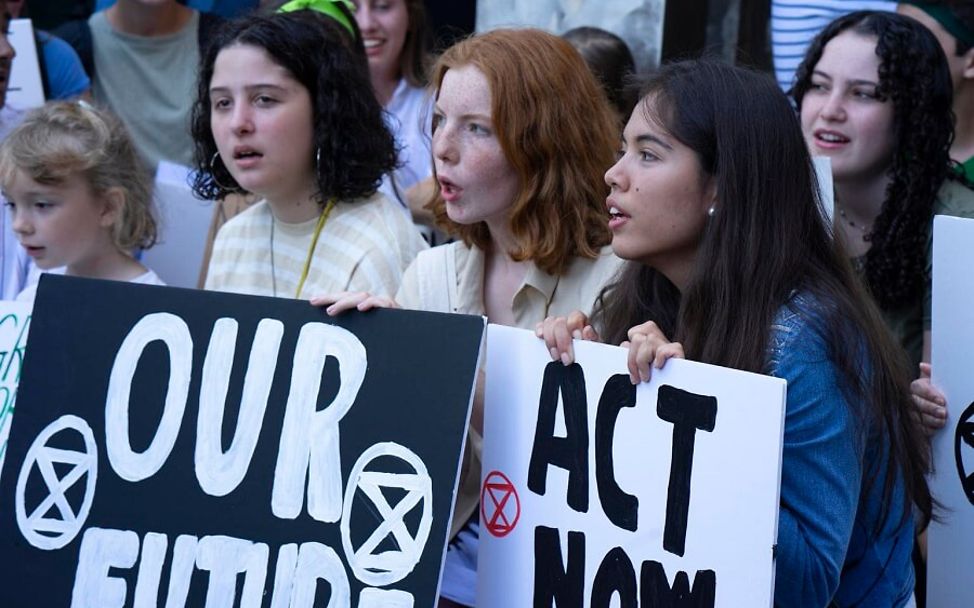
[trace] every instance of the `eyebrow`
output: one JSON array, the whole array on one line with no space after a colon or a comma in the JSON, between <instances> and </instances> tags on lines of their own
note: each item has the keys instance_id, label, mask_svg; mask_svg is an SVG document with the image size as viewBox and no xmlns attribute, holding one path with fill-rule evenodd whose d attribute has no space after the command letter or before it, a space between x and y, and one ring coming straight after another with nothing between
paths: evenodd
<instances>
[{"instance_id":1,"label":"eyebrow","mask_svg":"<svg viewBox=\"0 0 974 608\"><path fill-rule=\"evenodd\" d=\"M850 84L859 86L864 85L878 87L879 83L870 80L858 79L849 80ZM818 70L813 70L812 75L821 77L830 80L834 80L830 75L825 73Z\"/></svg>"},{"instance_id":2,"label":"eyebrow","mask_svg":"<svg viewBox=\"0 0 974 608\"><path fill-rule=\"evenodd\" d=\"M268 89L284 91L288 89L285 86L267 83L260 83L262 84L247 85L243 87L245 91L252 91L264 89ZM226 92L230 91L231 87L221 86L217 86L209 88L209 93L212 94L215 92Z\"/></svg>"},{"instance_id":3,"label":"eyebrow","mask_svg":"<svg viewBox=\"0 0 974 608\"><path fill-rule=\"evenodd\" d=\"M659 137L655 135L651 134L641 134L636 137L635 140L636 143L655 143L663 147L668 150L672 150L674 148L670 144Z\"/></svg>"},{"instance_id":4,"label":"eyebrow","mask_svg":"<svg viewBox=\"0 0 974 608\"><path fill-rule=\"evenodd\" d=\"M462 114L457 118L464 120L475 119L490 122L493 120L489 114L475 113L468 113L466 114ZM434 106L434 111L440 114L446 114L438 104Z\"/></svg>"}]
</instances>

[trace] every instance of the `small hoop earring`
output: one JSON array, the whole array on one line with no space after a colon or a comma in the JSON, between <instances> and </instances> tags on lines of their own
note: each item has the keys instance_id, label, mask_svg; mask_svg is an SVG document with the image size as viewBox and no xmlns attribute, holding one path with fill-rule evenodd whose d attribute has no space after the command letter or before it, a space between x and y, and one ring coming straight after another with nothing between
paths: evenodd
<instances>
[{"instance_id":1,"label":"small hoop earring","mask_svg":"<svg viewBox=\"0 0 974 608\"><path fill-rule=\"evenodd\" d=\"M711 206L708 211L707 214L709 217L713 217L716 211L715 206Z\"/></svg>"},{"instance_id":2,"label":"small hoop earring","mask_svg":"<svg viewBox=\"0 0 974 608\"><path fill-rule=\"evenodd\" d=\"M315 162L315 170L316 174L320 169L321 159L320 161L321 152L320 147L316 147Z\"/></svg>"},{"instance_id":3,"label":"small hoop earring","mask_svg":"<svg viewBox=\"0 0 974 608\"><path fill-rule=\"evenodd\" d=\"M237 192L241 190L239 186L233 187L229 187L221 183L217 177L215 168L217 159L220 158L219 151L216 151L212 157L209 164L209 173L214 183L220 188L229 192Z\"/></svg>"}]
</instances>

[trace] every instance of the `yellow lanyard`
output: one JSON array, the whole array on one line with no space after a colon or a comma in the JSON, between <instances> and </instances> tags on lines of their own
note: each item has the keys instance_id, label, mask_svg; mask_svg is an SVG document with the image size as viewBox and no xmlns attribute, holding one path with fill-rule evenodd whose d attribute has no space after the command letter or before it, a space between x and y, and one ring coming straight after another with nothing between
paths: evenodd
<instances>
[{"instance_id":1,"label":"yellow lanyard","mask_svg":"<svg viewBox=\"0 0 974 608\"><path fill-rule=\"evenodd\" d=\"M315 249L321 232L335 204L335 200L331 198L320 216L316 226L299 281L297 287L295 298L299 298L308 274Z\"/></svg>"}]
</instances>

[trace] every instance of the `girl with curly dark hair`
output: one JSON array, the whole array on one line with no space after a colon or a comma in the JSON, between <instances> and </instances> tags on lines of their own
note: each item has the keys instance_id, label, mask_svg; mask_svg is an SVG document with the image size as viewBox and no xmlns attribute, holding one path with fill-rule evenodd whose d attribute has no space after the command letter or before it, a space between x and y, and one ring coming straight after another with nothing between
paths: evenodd
<instances>
[{"instance_id":1,"label":"girl with curly dark hair","mask_svg":"<svg viewBox=\"0 0 974 608\"><path fill-rule=\"evenodd\" d=\"M769 76L707 61L669 64L642 86L640 100L625 128L619 159L605 174L613 252L630 263L600 297L591 322L579 311L566 318L550 317L536 329L556 358L570 364L572 335L626 346L629 350L629 373L634 384L647 380L668 358L679 357L779 377L788 381L783 441L774 605L783 607L874 606L901 608L913 605L914 574L910 559L915 511L920 518L931 515L931 498L924 476L928 468L923 436L912 415L903 358L826 222L800 126L788 100Z\"/></svg>"},{"instance_id":2,"label":"girl with curly dark hair","mask_svg":"<svg viewBox=\"0 0 974 608\"><path fill-rule=\"evenodd\" d=\"M933 34L912 18L885 12L855 12L833 21L815 38L798 69L792 95L799 108L805 138L813 154L828 156L832 162L836 200L836 234L845 246L891 328L912 359L914 367L922 360L929 360L930 249L932 218L936 213L974 217L974 193L954 181L949 154L953 131L951 82L945 56Z\"/></svg>"},{"instance_id":3,"label":"girl with curly dark hair","mask_svg":"<svg viewBox=\"0 0 974 608\"><path fill-rule=\"evenodd\" d=\"M219 31L203 58L192 124L197 170L193 186L197 194L212 199L237 191L252 192L263 199L222 226L216 238L206 280L207 289L297 298L321 291L362 290L391 295L397 290L403 271L425 244L399 206L375 192L384 174L396 166L396 148L372 91L359 32L348 9L339 3L345 19L340 20L312 10L252 16L231 22Z\"/></svg>"}]
</instances>

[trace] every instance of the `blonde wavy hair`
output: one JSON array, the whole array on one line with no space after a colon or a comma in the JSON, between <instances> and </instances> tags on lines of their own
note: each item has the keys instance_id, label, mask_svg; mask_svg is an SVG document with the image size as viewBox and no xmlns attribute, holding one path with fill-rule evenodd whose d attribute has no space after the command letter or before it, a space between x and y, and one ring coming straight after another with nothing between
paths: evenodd
<instances>
[{"instance_id":1,"label":"blonde wavy hair","mask_svg":"<svg viewBox=\"0 0 974 608\"><path fill-rule=\"evenodd\" d=\"M30 112L0 145L0 184L8 188L17 172L21 171L40 184L57 186L73 175L82 175L96 197L103 197L111 190L121 191L123 200L112 228L113 243L121 250L128 252L138 248L147 249L157 241L157 226L153 208L151 179L121 121L108 112L83 102L52 102Z\"/></svg>"}]
</instances>

